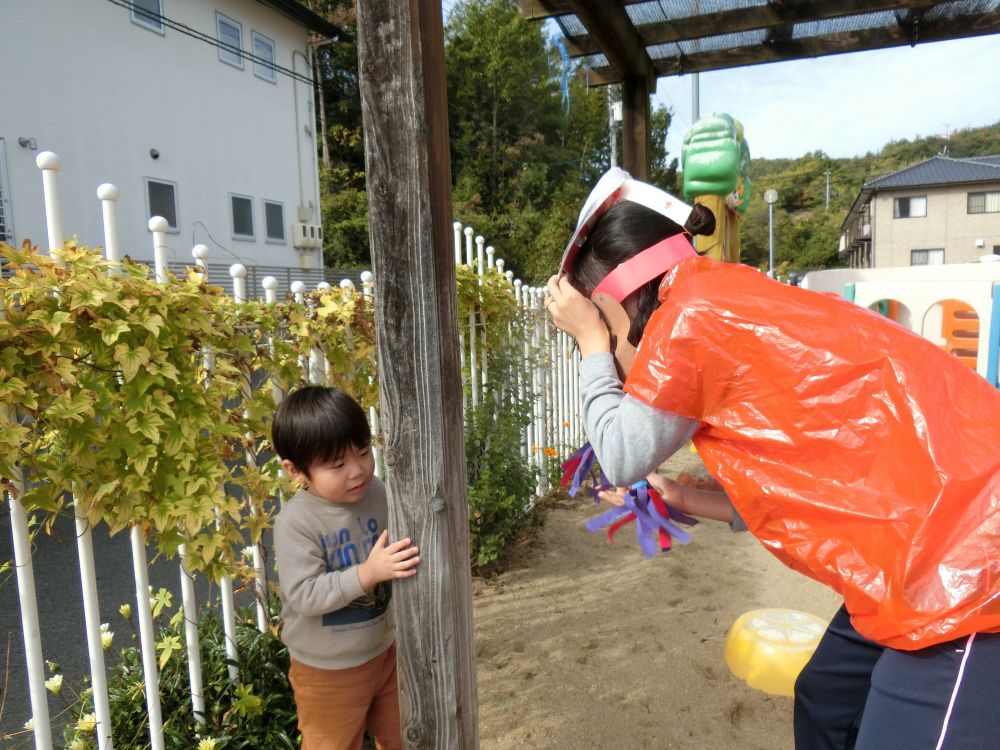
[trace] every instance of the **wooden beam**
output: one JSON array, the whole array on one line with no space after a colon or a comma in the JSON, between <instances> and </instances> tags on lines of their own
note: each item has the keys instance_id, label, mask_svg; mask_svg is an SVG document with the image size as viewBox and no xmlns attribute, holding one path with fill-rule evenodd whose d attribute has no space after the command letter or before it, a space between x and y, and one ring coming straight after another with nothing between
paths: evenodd
<instances>
[{"instance_id":1,"label":"wooden beam","mask_svg":"<svg viewBox=\"0 0 1000 750\"><path fill-rule=\"evenodd\" d=\"M719 50L655 59L653 63L659 76L669 76L846 53L987 35L1000 33L1000 11L993 11L973 17L965 16L928 21L923 19L917 23L834 34ZM589 84L596 86L620 83L622 78L611 67L588 68Z\"/></svg>"},{"instance_id":2,"label":"wooden beam","mask_svg":"<svg viewBox=\"0 0 1000 750\"><path fill-rule=\"evenodd\" d=\"M441 3L421 0L359 0L357 7L358 50L371 247L375 274L376 326L391 538L411 537L419 547L422 560L416 576L394 583L403 745L410 750L461 750L478 747L477 702L473 638L464 438L457 326L456 284L451 245L451 187Z\"/></svg>"},{"instance_id":3,"label":"wooden beam","mask_svg":"<svg viewBox=\"0 0 1000 750\"><path fill-rule=\"evenodd\" d=\"M610 65L622 79L629 78L641 78L646 80L646 90L651 93L655 91L657 75L640 37L623 7L606 0L565 0L574 13L589 31L591 36L599 45Z\"/></svg>"},{"instance_id":4,"label":"wooden beam","mask_svg":"<svg viewBox=\"0 0 1000 750\"><path fill-rule=\"evenodd\" d=\"M649 99L644 78L626 78L622 84L623 107L622 137L623 145L623 166L635 179L647 181L650 175L650 108Z\"/></svg>"},{"instance_id":5,"label":"wooden beam","mask_svg":"<svg viewBox=\"0 0 1000 750\"><path fill-rule=\"evenodd\" d=\"M575 14L566 0L519 0L522 16L528 20L543 20L554 17ZM619 0L622 5L631 5L649 1L648 0Z\"/></svg>"},{"instance_id":6,"label":"wooden beam","mask_svg":"<svg viewBox=\"0 0 1000 750\"><path fill-rule=\"evenodd\" d=\"M786 26L798 23L826 20L880 11L922 10L939 4L941 0L842 0L833 4L827 0L805 0L795 3L770 3L753 7L693 14L660 22L639 25L635 27L645 47L656 45L686 41L724 34ZM572 57L600 54L604 51L595 36L585 36L567 40L567 49Z\"/></svg>"}]
</instances>

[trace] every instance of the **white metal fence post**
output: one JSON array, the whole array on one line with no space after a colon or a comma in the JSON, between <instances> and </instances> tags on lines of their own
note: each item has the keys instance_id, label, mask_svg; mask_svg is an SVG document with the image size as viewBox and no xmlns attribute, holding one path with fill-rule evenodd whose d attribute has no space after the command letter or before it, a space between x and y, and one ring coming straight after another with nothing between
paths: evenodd
<instances>
[{"instance_id":1,"label":"white metal fence post","mask_svg":"<svg viewBox=\"0 0 1000 750\"><path fill-rule=\"evenodd\" d=\"M105 246L105 259L113 263L119 263L121 259L117 219L117 203L119 196L119 190L114 184L104 183L97 187L97 196L102 204L102 215L104 228Z\"/></svg>"},{"instance_id":2,"label":"white metal fence post","mask_svg":"<svg viewBox=\"0 0 1000 750\"><path fill-rule=\"evenodd\" d=\"M252 547L252 556L255 573L254 579L257 627L260 632L265 632L268 624L268 595L266 581L266 572L260 543L254 543ZM229 267L233 285L233 295L235 303L243 303L247 301L246 277L247 269L243 264L237 263ZM247 449L245 457L248 466L256 468L256 454L252 451ZM244 386L243 393L244 401L249 400L251 394L249 381ZM256 515L256 510L251 498L246 498L251 515ZM247 434L248 441L252 440L254 436Z\"/></svg>"},{"instance_id":3,"label":"white metal fence post","mask_svg":"<svg viewBox=\"0 0 1000 750\"><path fill-rule=\"evenodd\" d=\"M72 498L83 604L89 666L94 691L93 696L96 720L95 734L99 747L110 746L110 713L107 694L106 675L101 641L100 614L96 584L96 572L93 552L92 533L89 521L75 491ZM46 220L51 258L62 264L63 235L62 236L58 182L59 158L51 152L44 152L36 157L36 164L42 171L46 213Z\"/></svg>"},{"instance_id":4,"label":"white metal fence post","mask_svg":"<svg viewBox=\"0 0 1000 750\"><path fill-rule=\"evenodd\" d=\"M477 353L476 320L476 312L473 308L468 314L469 342L468 350L469 354L469 382L471 403L474 411L478 406L479 400L479 390L478 386L479 380ZM466 264L474 273L473 248L473 237L474 231L472 227L465 227L464 231L466 251Z\"/></svg>"},{"instance_id":5,"label":"white metal fence post","mask_svg":"<svg viewBox=\"0 0 1000 750\"><path fill-rule=\"evenodd\" d=\"M527 384L526 379L530 348L527 336L525 335L522 345L522 366L519 370L516 383L518 402L522 403L527 397ZM527 290L520 279L515 279L514 284L514 294L519 316L523 319L522 328L525 334L528 330L527 325L527 313L525 299ZM532 423L530 419L522 431L522 457L526 463L530 463L530 456L529 447L532 441L531 436Z\"/></svg>"},{"instance_id":6,"label":"white metal fence post","mask_svg":"<svg viewBox=\"0 0 1000 750\"><path fill-rule=\"evenodd\" d=\"M40 628L27 515L19 499L24 490L23 482L18 477L13 481L14 492L5 492L10 507L13 554L20 606L22 632L25 654L34 737L36 750L52 750L53 746L45 683L44 663L42 653Z\"/></svg>"},{"instance_id":7,"label":"white metal fence post","mask_svg":"<svg viewBox=\"0 0 1000 750\"><path fill-rule=\"evenodd\" d=\"M479 357L481 364L481 379L477 386L480 391L480 400L484 396L487 379L488 364L485 327L487 322L480 309L474 317L481 329L481 349L479 353ZM479 234L475 239L477 250L477 260L476 271L480 288L482 287L486 268L485 265L484 252L485 238Z\"/></svg>"},{"instance_id":8,"label":"white metal fence post","mask_svg":"<svg viewBox=\"0 0 1000 750\"><path fill-rule=\"evenodd\" d=\"M166 283L167 279L167 257L166 234L169 229L169 225L166 219L160 216L152 216L148 222L148 229L153 235L153 243L155 278L158 283Z\"/></svg>"},{"instance_id":9,"label":"white metal fence post","mask_svg":"<svg viewBox=\"0 0 1000 750\"><path fill-rule=\"evenodd\" d=\"M379 443L381 436L379 409L374 405L369 405L368 411L370 427L372 435L372 452L376 476L383 479L384 473L384 467L382 461L382 455ZM375 279L374 274L369 270L361 272L362 290L363 296L367 302L372 302L374 298ZM456 222L453 226L457 238L461 224Z\"/></svg>"},{"instance_id":10,"label":"white metal fence post","mask_svg":"<svg viewBox=\"0 0 1000 750\"><path fill-rule=\"evenodd\" d=\"M58 186L58 174L61 164L59 157L51 151L43 151L36 156L36 165L42 172L43 189L46 218L47 237L49 246L50 255L55 251L59 254L63 248L64 238L61 222L61 207Z\"/></svg>"}]
</instances>

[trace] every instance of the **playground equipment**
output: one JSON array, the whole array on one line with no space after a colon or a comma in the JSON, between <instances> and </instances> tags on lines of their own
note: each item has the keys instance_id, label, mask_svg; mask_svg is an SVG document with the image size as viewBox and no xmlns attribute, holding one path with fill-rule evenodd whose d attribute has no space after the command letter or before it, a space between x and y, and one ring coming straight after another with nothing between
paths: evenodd
<instances>
[{"instance_id":1,"label":"playground equipment","mask_svg":"<svg viewBox=\"0 0 1000 750\"><path fill-rule=\"evenodd\" d=\"M739 677L752 687L774 695L792 696L796 678L811 657L827 627L827 622L812 614L791 609L770 608L750 611L739 617L728 632L724 653L726 662L735 676Z\"/></svg>"},{"instance_id":2,"label":"playground equipment","mask_svg":"<svg viewBox=\"0 0 1000 750\"><path fill-rule=\"evenodd\" d=\"M751 182L749 178L750 154L741 123L726 113L713 113L697 120L685 136L682 148L683 190L686 200L704 205L711 209L716 218L715 234L696 237L696 247L714 259L732 262L740 262L739 216L748 208L751 192Z\"/></svg>"},{"instance_id":3,"label":"playground equipment","mask_svg":"<svg viewBox=\"0 0 1000 750\"><path fill-rule=\"evenodd\" d=\"M872 308L912 331L930 339L974 368L993 385L998 387L998 357L1000 353L1000 262L984 261L977 263L866 269L841 269L809 272L800 286L817 291L837 294L859 305Z\"/></svg>"}]
</instances>

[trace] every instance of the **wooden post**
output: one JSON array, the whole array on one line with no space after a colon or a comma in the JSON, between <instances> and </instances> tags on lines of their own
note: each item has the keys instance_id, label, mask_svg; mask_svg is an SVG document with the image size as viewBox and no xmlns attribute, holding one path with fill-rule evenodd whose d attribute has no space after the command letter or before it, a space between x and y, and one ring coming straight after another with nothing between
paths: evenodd
<instances>
[{"instance_id":1,"label":"wooden post","mask_svg":"<svg viewBox=\"0 0 1000 750\"><path fill-rule=\"evenodd\" d=\"M623 167L635 179L646 181L650 175L650 109L647 79L642 77L627 77L622 82L623 98L623 117L622 130L623 152Z\"/></svg>"},{"instance_id":2,"label":"wooden post","mask_svg":"<svg viewBox=\"0 0 1000 750\"><path fill-rule=\"evenodd\" d=\"M409 536L420 546L422 559L417 576L394 584L403 739L407 749L462 750L478 747L478 735L462 399L458 343L456 286L452 249L451 186L441 4L432 0L359 0L357 25L371 247L375 274L376 326L391 537Z\"/></svg>"}]
</instances>

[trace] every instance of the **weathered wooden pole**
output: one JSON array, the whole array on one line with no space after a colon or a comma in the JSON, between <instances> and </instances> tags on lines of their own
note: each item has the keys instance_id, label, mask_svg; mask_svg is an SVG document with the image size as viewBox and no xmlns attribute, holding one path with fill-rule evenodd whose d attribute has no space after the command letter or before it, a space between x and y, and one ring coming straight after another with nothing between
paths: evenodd
<instances>
[{"instance_id":1,"label":"weathered wooden pole","mask_svg":"<svg viewBox=\"0 0 1000 750\"><path fill-rule=\"evenodd\" d=\"M478 747L477 710L461 383L458 342L456 287L452 249L451 187L441 3L436 0L359 0L357 27L371 246L375 276L376 324L390 529L392 537L410 536L420 548L422 561L416 577L394 583L404 743L409 750L468 750Z\"/></svg>"}]
</instances>

